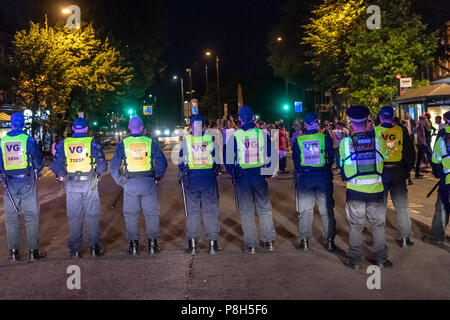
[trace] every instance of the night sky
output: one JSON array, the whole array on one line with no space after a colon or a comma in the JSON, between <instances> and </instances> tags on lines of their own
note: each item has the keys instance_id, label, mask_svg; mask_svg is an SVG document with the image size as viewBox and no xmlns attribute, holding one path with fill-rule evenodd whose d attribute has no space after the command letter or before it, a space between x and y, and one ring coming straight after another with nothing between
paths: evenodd
<instances>
[{"instance_id":1,"label":"night sky","mask_svg":"<svg viewBox=\"0 0 450 320\"><path fill-rule=\"evenodd\" d=\"M279 21L282 7L287 0L224 0L220 1L210 0L166 0L168 47L162 57L163 62L167 65L164 75L150 88L150 92L158 97L158 102L163 113L161 115L171 122L177 122L180 117L178 111L181 100L180 96L179 83L172 80L173 75L183 75L185 82L185 89L188 90L188 79L185 69L189 66L193 71L193 89L200 93L204 91L204 69L206 61L204 53L207 48L220 57L221 80L235 83L240 82L258 88L257 95L259 99L254 106L258 112L268 115L284 92L284 81L274 77L272 71L266 61L268 55L267 42L270 28ZM40 17L39 22L43 23L43 13L48 11L50 25L59 14L60 8L72 3L82 2L86 5L95 5L95 0L0 0L0 31L12 33L19 28L26 27L31 17ZM424 21L430 25L430 29L436 30L449 15L450 0L412 0L413 8L424 15ZM212 86L216 76L214 58L209 59L209 75ZM110 0L111 5L120 0ZM246 92L244 86L244 103L246 99Z\"/></svg>"}]
</instances>

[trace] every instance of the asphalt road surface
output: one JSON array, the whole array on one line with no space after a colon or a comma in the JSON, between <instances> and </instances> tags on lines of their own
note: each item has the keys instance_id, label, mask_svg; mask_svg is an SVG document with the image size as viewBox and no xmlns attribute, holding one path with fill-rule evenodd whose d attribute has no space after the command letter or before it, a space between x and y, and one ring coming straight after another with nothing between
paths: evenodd
<instances>
[{"instance_id":1,"label":"asphalt road surface","mask_svg":"<svg viewBox=\"0 0 450 320\"><path fill-rule=\"evenodd\" d=\"M335 175L335 212L338 230L336 241L338 249L331 253L324 250L325 240L322 236L320 216L316 210L310 252L296 251L298 219L295 209L294 189L291 172L269 180L277 238L275 252L266 253L261 249L255 256L242 253L243 239L239 217L235 210L233 190L230 175L219 175L220 203L220 244L223 250L215 256L208 255L204 232L200 244L200 251L196 256L185 255L185 221L181 191L177 183L177 168L169 161L169 169L158 187L161 210L161 255L154 257L147 256L143 217L140 224L142 252L136 259L125 254L128 245L124 235L124 223L121 199L114 210L110 207L120 191L109 174L101 178L100 191L102 208L101 227L105 256L99 259L89 258L87 244L83 247L86 258L79 260L69 260L67 253L68 224L65 212L65 191L63 185L55 182L54 174L46 171L39 182L38 189L41 207L41 248L48 253L48 258L36 263L23 262L9 263L3 209L0 215L0 299L223 299L450 299L450 274L448 270L450 262L450 247L448 241L441 248L423 243L422 238L429 233L436 194L427 199L426 194L437 181L428 173L424 179L414 180L414 185L409 187L410 206L415 245L410 248L400 248L396 240L396 217L391 201L388 206L386 236L390 259L394 264L394 268L381 271L381 289L368 290L367 281L371 274L365 273L371 258L369 246L364 247L366 259L362 270L356 271L345 266L348 244L348 234L344 208L345 188L339 177ZM81 274L81 290L67 288L67 268L72 265L79 266ZM26 253L25 232L22 232L22 255ZM370 241L370 232L365 228L365 240ZM170 159L170 145L165 150L166 157ZM21 216L22 230L25 224Z\"/></svg>"}]
</instances>

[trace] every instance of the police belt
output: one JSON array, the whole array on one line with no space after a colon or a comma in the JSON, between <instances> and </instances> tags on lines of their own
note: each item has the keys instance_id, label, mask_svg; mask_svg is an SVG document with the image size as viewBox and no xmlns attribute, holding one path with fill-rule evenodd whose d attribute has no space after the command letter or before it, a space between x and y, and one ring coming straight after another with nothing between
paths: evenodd
<instances>
[{"instance_id":1,"label":"police belt","mask_svg":"<svg viewBox=\"0 0 450 320\"><path fill-rule=\"evenodd\" d=\"M388 162L384 162L383 167L386 168L397 168L401 167L401 166L400 162L394 162L390 163Z\"/></svg>"},{"instance_id":2,"label":"police belt","mask_svg":"<svg viewBox=\"0 0 450 320\"><path fill-rule=\"evenodd\" d=\"M24 174L20 175L7 175L8 179L28 179L30 176L30 174Z\"/></svg>"},{"instance_id":3,"label":"police belt","mask_svg":"<svg viewBox=\"0 0 450 320\"><path fill-rule=\"evenodd\" d=\"M146 177L153 177L155 176L153 172L151 171L133 172L127 171L126 176L128 178Z\"/></svg>"},{"instance_id":4,"label":"police belt","mask_svg":"<svg viewBox=\"0 0 450 320\"><path fill-rule=\"evenodd\" d=\"M93 172L78 172L74 173L69 173L68 172L67 177L69 181L86 181L91 180L93 176L92 173Z\"/></svg>"}]
</instances>

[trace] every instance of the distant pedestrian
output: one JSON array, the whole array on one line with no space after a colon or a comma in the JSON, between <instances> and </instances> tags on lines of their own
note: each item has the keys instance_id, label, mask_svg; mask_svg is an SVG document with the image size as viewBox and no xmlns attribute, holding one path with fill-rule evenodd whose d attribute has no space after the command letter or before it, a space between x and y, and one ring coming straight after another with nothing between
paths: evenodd
<instances>
[{"instance_id":1,"label":"distant pedestrian","mask_svg":"<svg viewBox=\"0 0 450 320\"><path fill-rule=\"evenodd\" d=\"M426 137L426 131L425 127L426 121L426 117L422 115L422 116L419 117L419 123L416 128L417 142L417 154L415 174L415 178L423 178L423 176L420 172L420 167L423 160L426 161L425 159L425 155L428 155L431 159L431 151L428 146L427 144Z\"/></svg>"}]
</instances>

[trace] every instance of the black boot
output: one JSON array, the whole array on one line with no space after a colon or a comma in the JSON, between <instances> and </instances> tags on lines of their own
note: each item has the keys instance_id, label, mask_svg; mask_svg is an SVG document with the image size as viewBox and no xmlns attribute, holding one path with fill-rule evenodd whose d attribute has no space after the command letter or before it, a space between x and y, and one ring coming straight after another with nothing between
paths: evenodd
<instances>
[{"instance_id":1,"label":"black boot","mask_svg":"<svg viewBox=\"0 0 450 320\"><path fill-rule=\"evenodd\" d=\"M148 242L148 254L153 255L154 255L160 252L160 251L157 240L155 239L149 239Z\"/></svg>"},{"instance_id":2,"label":"black boot","mask_svg":"<svg viewBox=\"0 0 450 320\"><path fill-rule=\"evenodd\" d=\"M389 260L385 260L387 261L377 263L377 265L380 269L384 269L393 267L393 263Z\"/></svg>"},{"instance_id":3,"label":"black boot","mask_svg":"<svg viewBox=\"0 0 450 320\"><path fill-rule=\"evenodd\" d=\"M29 255L29 260L33 262L34 261L39 261L41 259L46 257L46 253L45 252L41 252L38 250L36 249L32 249L34 250L30 250Z\"/></svg>"},{"instance_id":4,"label":"black boot","mask_svg":"<svg viewBox=\"0 0 450 320\"><path fill-rule=\"evenodd\" d=\"M415 244L411 241L409 236L407 237L402 238L401 243L401 247L405 248L406 247L410 247L414 245Z\"/></svg>"},{"instance_id":5,"label":"black boot","mask_svg":"<svg viewBox=\"0 0 450 320\"><path fill-rule=\"evenodd\" d=\"M196 253L197 247L197 239L189 239L188 242L188 247L185 251L186 253L194 255Z\"/></svg>"},{"instance_id":6,"label":"black boot","mask_svg":"<svg viewBox=\"0 0 450 320\"><path fill-rule=\"evenodd\" d=\"M297 248L297 249L305 251L308 251L309 250L309 246L308 241L307 239L301 239L300 243Z\"/></svg>"},{"instance_id":7,"label":"black boot","mask_svg":"<svg viewBox=\"0 0 450 320\"><path fill-rule=\"evenodd\" d=\"M104 252L102 251L100 246L98 245L94 245L96 246L90 247L90 252L92 257L100 257L104 255Z\"/></svg>"},{"instance_id":8,"label":"black boot","mask_svg":"<svg viewBox=\"0 0 450 320\"><path fill-rule=\"evenodd\" d=\"M18 249L11 249L10 251L9 249L10 261L14 262L19 260L19 258L20 258Z\"/></svg>"},{"instance_id":9,"label":"black boot","mask_svg":"<svg viewBox=\"0 0 450 320\"><path fill-rule=\"evenodd\" d=\"M274 245L274 241L269 241L271 242L265 242L264 245L265 251L273 251L275 250Z\"/></svg>"},{"instance_id":10,"label":"black boot","mask_svg":"<svg viewBox=\"0 0 450 320\"><path fill-rule=\"evenodd\" d=\"M133 256L137 256L139 253L138 254L139 241L137 240L133 240L128 243L130 244L129 246L128 253Z\"/></svg>"},{"instance_id":11,"label":"black boot","mask_svg":"<svg viewBox=\"0 0 450 320\"><path fill-rule=\"evenodd\" d=\"M81 255L79 251L74 251L70 250L69 253L69 257L72 259L80 259L81 257Z\"/></svg>"},{"instance_id":12,"label":"black boot","mask_svg":"<svg viewBox=\"0 0 450 320\"><path fill-rule=\"evenodd\" d=\"M250 246L245 247L244 251L249 254L256 254L256 247L250 245Z\"/></svg>"},{"instance_id":13,"label":"black boot","mask_svg":"<svg viewBox=\"0 0 450 320\"><path fill-rule=\"evenodd\" d=\"M334 251L336 247L334 243L334 239L330 237L328 237L327 240L327 244L326 249L331 252L332 251Z\"/></svg>"},{"instance_id":14,"label":"black boot","mask_svg":"<svg viewBox=\"0 0 450 320\"><path fill-rule=\"evenodd\" d=\"M209 249L208 253L211 254L216 254L221 249L218 245L218 244L217 240L213 240L209 241Z\"/></svg>"}]
</instances>

